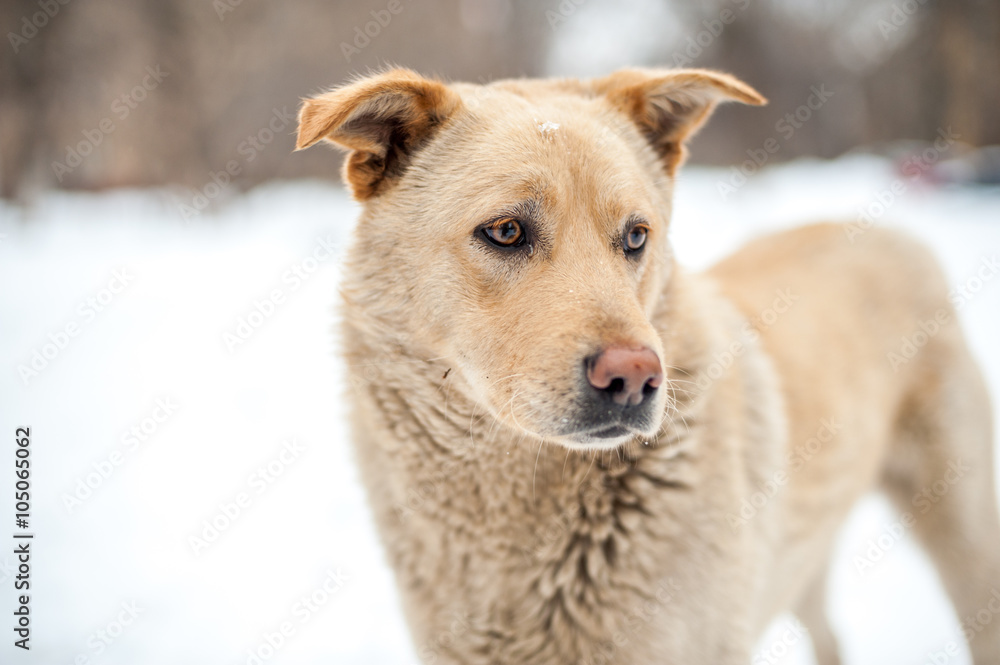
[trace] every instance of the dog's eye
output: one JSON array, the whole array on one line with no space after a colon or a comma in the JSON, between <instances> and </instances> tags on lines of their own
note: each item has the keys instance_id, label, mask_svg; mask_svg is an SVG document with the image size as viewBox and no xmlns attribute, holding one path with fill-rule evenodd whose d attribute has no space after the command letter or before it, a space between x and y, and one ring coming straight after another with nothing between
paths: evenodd
<instances>
[{"instance_id":1,"label":"dog's eye","mask_svg":"<svg viewBox=\"0 0 1000 665\"><path fill-rule=\"evenodd\" d=\"M519 246L524 243L525 235L521 223L514 219L510 218L502 218L491 223L483 228L482 232L486 239L496 246L506 248L511 248Z\"/></svg>"},{"instance_id":2,"label":"dog's eye","mask_svg":"<svg viewBox=\"0 0 1000 665\"><path fill-rule=\"evenodd\" d=\"M636 224L629 229L624 239L624 246L626 253L632 253L637 252L643 248L646 241L649 229L645 224Z\"/></svg>"}]
</instances>

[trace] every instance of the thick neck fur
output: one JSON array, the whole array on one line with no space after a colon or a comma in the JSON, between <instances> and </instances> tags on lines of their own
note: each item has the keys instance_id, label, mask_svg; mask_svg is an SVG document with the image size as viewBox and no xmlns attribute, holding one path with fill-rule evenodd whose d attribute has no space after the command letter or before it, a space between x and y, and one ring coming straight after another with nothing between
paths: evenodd
<instances>
[{"instance_id":1,"label":"thick neck fur","mask_svg":"<svg viewBox=\"0 0 1000 665\"><path fill-rule=\"evenodd\" d=\"M674 592L698 581L670 579L669 558L713 556L698 534L716 526L690 523L689 500L715 482L699 454L699 446L712 445L697 435L706 393L695 386L712 351L724 344L725 333L711 327L692 304L691 290L708 293L704 286L678 272L667 287L655 321L666 346L667 384L673 398L659 436L652 442L637 441L613 451L578 452L514 431L470 398L471 390L446 358L415 354L396 332L356 303L358 291L345 290L345 336L358 458L390 560L395 569L419 652L427 662L526 663L565 662L598 657L590 650L624 626L630 611L650 603L665 611ZM649 528L690 532L692 541L683 552L651 551L632 546ZM629 649L653 648L650 636L635 637ZM481 660L468 661L470 651L481 654ZM457 631L462 635L442 640L441 635ZM681 640L680 635L656 637ZM617 604L620 613L606 611Z\"/></svg>"}]
</instances>

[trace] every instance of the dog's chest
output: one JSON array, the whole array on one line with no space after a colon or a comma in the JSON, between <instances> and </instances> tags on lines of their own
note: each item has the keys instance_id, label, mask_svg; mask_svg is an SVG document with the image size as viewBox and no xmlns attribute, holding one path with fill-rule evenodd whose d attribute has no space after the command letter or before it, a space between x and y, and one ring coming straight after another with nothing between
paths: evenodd
<instances>
[{"instance_id":1,"label":"dog's chest","mask_svg":"<svg viewBox=\"0 0 1000 665\"><path fill-rule=\"evenodd\" d=\"M494 459L488 462L490 473L484 473L484 460L435 466L439 481L426 485L424 510L411 516L405 547L398 549L397 569L409 571L411 584L420 589L420 606L436 608L430 639L460 618L463 635L457 654L469 649L481 653L485 662L549 662L540 653L588 655L595 645L610 642L615 634L628 635L629 649L641 650L664 636L649 626L665 617L680 587L669 571L670 542L691 528L673 512L683 513L687 487L682 464L654 456L622 460L614 453L603 458L567 458L563 450L553 450L526 469L516 460Z\"/></svg>"}]
</instances>

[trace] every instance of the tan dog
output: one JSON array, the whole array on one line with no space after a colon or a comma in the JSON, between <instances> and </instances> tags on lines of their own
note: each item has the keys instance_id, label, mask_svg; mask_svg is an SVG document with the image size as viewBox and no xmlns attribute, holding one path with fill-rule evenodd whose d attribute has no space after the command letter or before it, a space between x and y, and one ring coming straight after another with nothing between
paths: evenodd
<instances>
[{"instance_id":1,"label":"tan dog","mask_svg":"<svg viewBox=\"0 0 1000 665\"><path fill-rule=\"evenodd\" d=\"M627 70L597 80L501 81L486 86L448 85L397 68L306 101L300 113L299 149L325 139L351 151L343 175L364 208L345 266L343 323L357 456L420 655L425 663L522 665L584 663L746 665L762 629L781 611L793 611L806 623L822 665L838 663L837 648L822 612L825 573L835 533L858 496L882 487L911 515L910 524L935 560L962 620L986 608L1000 585L1000 527L993 484L991 416L987 394L955 320L945 281L928 251L904 237L874 228L853 245L837 225L814 226L759 240L704 275L688 275L676 264L667 240L673 178L684 157L684 142L723 100L763 104L760 94L728 75L702 70ZM1000 663L999 618L966 630L976 665ZM920 330L925 336L916 354L899 351Z\"/></svg>"}]
</instances>

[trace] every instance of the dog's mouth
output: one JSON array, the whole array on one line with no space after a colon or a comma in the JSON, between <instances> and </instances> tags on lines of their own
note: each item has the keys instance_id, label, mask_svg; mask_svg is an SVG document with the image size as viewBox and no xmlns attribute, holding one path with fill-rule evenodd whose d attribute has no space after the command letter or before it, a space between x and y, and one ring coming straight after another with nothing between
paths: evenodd
<instances>
[{"instance_id":1,"label":"dog's mouth","mask_svg":"<svg viewBox=\"0 0 1000 665\"><path fill-rule=\"evenodd\" d=\"M597 439L606 439L619 438L630 434L631 433L629 429L619 424L620 425L615 425L596 431L588 433L589 437Z\"/></svg>"},{"instance_id":2,"label":"dog's mouth","mask_svg":"<svg viewBox=\"0 0 1000 665\"><path fill-rule=\"evenodd\" d=\"M605 404L595 410L592 403L584 404L573 416L562 420L562 425L553 438L570 448L591 450L616 448L636 439L653 437L659 428L660 422L656 415L659 409L656 403L651 400L637 406Z\"/></svg>"},{"instance_id":3,"label":"dog's mouth","mask_svg":"<svg viewBox=\"0 0 1000 665\"><path fill-rule=\"evenodd\" d=\"M644 431L636 428L627 426L619 422L617 423L603 425L597 428L568 432L557 437L558 442L572 449L587 450L603 450L616 448L637 437L646 436Z\"/></svg>"}]
</instances>

